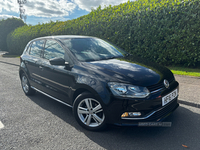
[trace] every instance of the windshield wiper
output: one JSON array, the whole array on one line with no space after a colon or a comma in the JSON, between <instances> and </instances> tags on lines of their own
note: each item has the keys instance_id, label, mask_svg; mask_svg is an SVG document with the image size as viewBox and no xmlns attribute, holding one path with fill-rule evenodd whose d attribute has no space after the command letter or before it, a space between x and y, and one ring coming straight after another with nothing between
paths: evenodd
<instances>
[{"instance_id":1,"label":"windshield wiper","mask_svg":"<svg viewBox=\"0 0 200 150\"><path fill-rule=\"evenodd\" d=\"M113 59L122 57L124 56L113 56L111 57L106 58L108 59Z\"/></svg>"}]
</instances>

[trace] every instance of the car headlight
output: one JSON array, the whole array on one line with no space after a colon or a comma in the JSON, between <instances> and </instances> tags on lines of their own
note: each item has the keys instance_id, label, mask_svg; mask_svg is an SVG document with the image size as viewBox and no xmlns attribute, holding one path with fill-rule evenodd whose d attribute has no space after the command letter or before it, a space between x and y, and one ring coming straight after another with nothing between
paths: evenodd
<instances>
[{"instance_id":1,"label":"car headlight","mask_svg":"<svg viewBox=\"0 0 200 150\"><path fill-rule=\"evenodd\" d=\"M113 82L109 82L108 85L114 96L126 97L135 98L143 98L147 97L150 93L148 89L145 87L138 86L127 84Z\"/></svg>"}]
</instances>

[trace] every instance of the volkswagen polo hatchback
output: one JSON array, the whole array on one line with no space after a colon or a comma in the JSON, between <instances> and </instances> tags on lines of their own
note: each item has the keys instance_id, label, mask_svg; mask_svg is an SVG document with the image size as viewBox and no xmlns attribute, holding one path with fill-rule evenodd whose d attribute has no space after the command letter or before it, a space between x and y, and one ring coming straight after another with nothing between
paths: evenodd
<instances>
[{"instance_id":1,"label":"volkswagen polo hatchback","mask_svg":"<svg viewBox=\"0 0 200 150\"><path fill-rule=\"evenodd\" d=\"M101 39L93 37L81 36L53 36L37 38L29 42L20 58L20 67L19 72L22 88L26 95L33 95L37 91L55 100L73 108L74 117L81 126L89 130L99 130L105 128L107 124L126 125L137 125L146 122L160 122L175 110L178 106L177 100L178 94L178 83L175 79L171 71L164 67L129 54L120 48L111 43Z\"/></svg>"}]
</instances>

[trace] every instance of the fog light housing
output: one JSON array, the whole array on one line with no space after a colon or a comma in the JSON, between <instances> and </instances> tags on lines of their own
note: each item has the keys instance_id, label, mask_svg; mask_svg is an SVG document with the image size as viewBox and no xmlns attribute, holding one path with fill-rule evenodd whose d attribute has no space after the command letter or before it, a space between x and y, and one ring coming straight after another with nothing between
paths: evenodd
<instances>
[{"instance_id":1,"label":"fog light housing","mask_svg":"<svg viewBox=\"0 0 200 150\"><path fill-rule=\"evenodd\" d=\"M141 112L126 112L121 115L122 118L129 117L136 117L141 116Z\"/></svg>"},{"instance_id":2,"label":"fog light housing","mask_svg":"<svg viewBox=\"0 0 200 150\"><path fill-rule=\"evenodd\" d=\"M139 112L129 112L129 116L132 117L136 117L141 116L141 113Z\"/></svg>"}]
</instances>

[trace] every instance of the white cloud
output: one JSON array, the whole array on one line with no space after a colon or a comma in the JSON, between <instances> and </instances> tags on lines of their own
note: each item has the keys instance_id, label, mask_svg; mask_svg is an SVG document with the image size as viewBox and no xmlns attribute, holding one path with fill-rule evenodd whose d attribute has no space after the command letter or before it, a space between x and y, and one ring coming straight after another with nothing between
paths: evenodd
<instances>
[{"instance_id":1,"label":"white cloud","mask_svg":"<svg viewBox=\"0 0 200 150\"><path fill-rule=\"evenodd\" d=\"M9 15L0 15L0 20L10 18L14 17L15 18L20 18L15 16Z\"/></svg>"},{"instance_id":2,"label":"white cloud","mask_svg":"<svg viewBox=\"0 0 200 150\"><path fill-rule=\"evenodd\" d=\"M24 6L26 12L25 13L30 16L45 17L52 17L65 16L69 16L69 12L74 12L72 11L76 8L76 4L73 3L66 0L58 0L60 1L54 0L42 0L44 1L38 0L28 0L26 4Z\"/></svg>"},{"instance_id":3,"label":"white cloud","mask_svg":"<svg viewBox=\"0 0 200 150\"><path fill-rule=\"evenodd\" d=\"M76 8L77 5L73 3L68 0L42 0L44 1L38 0L27 0L27 3L23 5L23 7L25 10L25 14L29 16L44 17L54 17L69 16L69 13L74 11L73 10ZM0 2L0 11L1 13L3 9L7 11L9 11L17 13L19 12L19 5L17 2L17 0L4 0Z\"/></svg>"},{"instance_id":4,"label":"white cloud","mask_svg":"<svg viewBox=\"0 0 200 150\"><path fill-rule=\"evenodd\" d=\"M76 3L80 9L86 10L87 11L91 11L91 8L95 8L94 9L98 7L100 4L104 9L105 4L106 6L113 5L111 6L115 5L119 5L120 3L124 3L128 1L129 0L74 0L74 3Z\"/></svg>"},{"instance_id":5,"label":"white cloud","mask_svg":"<svg viewBox=\"0 0 200 150\"><path fill-rule=\"evenodd\" d=\"M4 0L0 2L0 11L1 13L4 8L6 11L10 11L17 12L19 11L19 7L17 1L18 0Z\"/></svg>"},{"instance_id":6,"label":"white cloud","mask_svg":"<svg viewBox=\"0 0 200 150\"><path fill-rule=\"evenodd\" d=\"M118 5L121 3L127 2L129 0L27 0L27 3L22 6L25 10L25 14L28 16L32 16L37 18L37 19L41 18L45 19L46 18L53 20L65 20L66 17L75 12L79 12L76 10L81 9L90 12L92 7L96 8L100 5L101 5L103 9L106 4L106 6L113 5ZM0 19L3 18L13 17L8 15L1 15L7 13L15 15L18 14L17 16L19 16L19 5L16 0L0 0L0 14L1 12ZM81 16L81 15L82 14L78 15Z\"/></svg>"}]
</instances>

